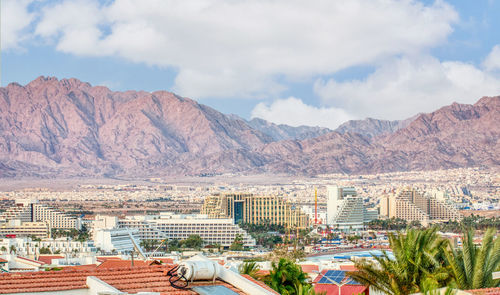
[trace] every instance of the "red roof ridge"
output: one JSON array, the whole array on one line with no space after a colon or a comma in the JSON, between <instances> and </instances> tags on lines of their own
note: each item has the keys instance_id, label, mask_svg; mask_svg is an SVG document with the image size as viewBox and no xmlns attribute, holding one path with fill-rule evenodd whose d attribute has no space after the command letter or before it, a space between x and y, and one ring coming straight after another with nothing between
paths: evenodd
<instances>
[{"instance_id":1,"label":"red roof ridge","mask_svg":"<svg viewBox=\"0 0 500 295\"><path fill-rule=\"evenodd\" d=\"M20 256L16 256L17 258L25 260L32 262L37 263L41 265L45 264L44 262L30 259L25 257Z\"/></svg>"}]
</instances>

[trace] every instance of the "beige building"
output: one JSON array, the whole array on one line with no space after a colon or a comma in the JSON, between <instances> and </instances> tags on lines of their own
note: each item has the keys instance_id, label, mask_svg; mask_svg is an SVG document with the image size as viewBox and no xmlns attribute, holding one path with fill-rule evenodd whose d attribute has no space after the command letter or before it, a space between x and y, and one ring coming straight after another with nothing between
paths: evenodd
<instances>
[{"instance_id":1,"label":"beige building","mask_svg":"<svg viewBox=\"0 0 500 295\"><path fill-rule=\"evenodd\" d=\"M16 201L14 206L9 208L0 215L0 222L7 222L10 220L20 220L24 222L36 222L41 221L49 224L50 228L63 229L81 229L81 220L78 218L44 205L40 204L34 200L29 200L21 199Z\"/></svg>"},{"instance_id":2,"label":"beige building","mask_svg":"<svg viewBox=\"0 0 500 295\"><path fill-rule=\"evenodd\" d=\"M50 226L45 222L26 222L19 220L11 220L1 225L0 226L0 236L9 235L14 235L17 237L22 237L35 236L39 238L48 238L50 231Z\"/></svg>"},{"instance_id":3,"label":"beige building","mask_svg":"<svg viewBox=\"0 0 500 295\"><path fill-rule=\"evenodd\" d=\"M380 204L380 215L390 218L398 218L410 221L419 221L424 224L435 221L457 220L463 218L458 211L452 204L448 204L445 200L439 200L434 197L414 189L406 188L395 193L382 197Z\"/></svg>"},{"instance_id":4,"label":"beige building","mask_svg":"<svg viewBox=\"0 0 500 295\"><path fill-rule=\"evenodd\" d=\"M305 228L309 226L309 217L299 208L291 204L279 196L256 196L252 194L244 193L222 194L224 195L208 196L205 200L200 214L205 214L210 218L231 218L235 224L240 222L257 224L260 223L267 223L283 225L292 228Z\"/></svg>"}]
</instances>

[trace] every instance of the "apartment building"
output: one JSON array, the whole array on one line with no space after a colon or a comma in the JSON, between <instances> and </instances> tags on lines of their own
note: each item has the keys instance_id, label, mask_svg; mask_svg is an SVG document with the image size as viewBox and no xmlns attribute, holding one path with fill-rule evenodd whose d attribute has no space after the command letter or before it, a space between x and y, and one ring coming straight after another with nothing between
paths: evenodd
<instances>
[{"instance_id":1,"label":"apartment building","mask_svg":"<svg viewBox=\"0 0 500 295\"><path fill-rule=\"evenodd\" d=\"M10 220L0 225L0 236L12 235L16 237L22 237L35 236L38 238L45 238L49 237L50 231L50 227L48 223L42 221L38 222L34 222L24 221L17 219L18 220Z\"/></svg>"},{"instance_id":2,"label":"apartment building","mask_svg":"<svg viewBox=\"0 0 500 295\"><path fill-rule=\"evenodd\" d=\"M35 200L20 199L16 201L14 206L9 208L0 215L0 222L6 222L10 220L20 220L24 222L47 222L50 228L63 229L81 229L81 219L67 214L45 205L40 204Z\"/></svg>"},{"instance_id":3,"label":"apartment building","mask_svg":"<svg viewBox=\"0 0 500 295\"><path fill-rule=\"evenodd\" d=\"M453 220L461 219L462 217L458 210L451 203L446 202L446 198L436 198L434 194L432 195L418 190L414 188L404 188L396 192L386 196L383 196L380 203L380 215L390 218L400 218L409 221L419 221L424 224L428 224L429 222Z\"/></svg>"},{"instance_id":4,"label":"apartment building","mask_svg":"<svg viewBox=\"0 0 500 295\"><path fill-rule=\"evenodd\" d=\"M267 223L283 225L290 228L305 228L309 226L309 217L298 207L288 202L281 197L277 196L258 196L247 193L231 193L227 194L210 196L205 198L201 211L202 214L206 214L210 218L227 218L232 220L236 224L241 222L257 224L262 223Z\"/></svg>"},{"instance_id":5,"label":"apartment building","mask_svg":"<svg viewBox=\"0 0 500 295\"><path fill-rule=\"evenodd\" d=\"M118 228L123 229L129 229L137 231L136 235L138 239L143 240L151 239L158 240L174 240L172 239L181 240L187 239L190 235L199 235L206 244L219 244L226 247L230 246L239 233L243 238L243 245L251 247L256 246L256 241L244 230L237 225L233 224L232 219L209 218L205 215L179 215L163 212L158 215L148 215L128 216L122 219L108 216L96 216L96 220L93 227L93 235L97 241L100 230L110 230ZM105 228L99 228L99 226L105 226Z\"/></svg>"},{"instance_id":6,"label":"apartment building","mask_svg":"<svg viewBox=\"0 0 500 295\"><path fill-rule=\"evenodd\" d=\"M357 195L355 188L349 187L327 186L327 224L331 225L341 230L355 230L362 229L364 224L374 219L378 218L378 213L374 210L367 209L364 205L363 199Z\"/></svg>"}]
</instances>

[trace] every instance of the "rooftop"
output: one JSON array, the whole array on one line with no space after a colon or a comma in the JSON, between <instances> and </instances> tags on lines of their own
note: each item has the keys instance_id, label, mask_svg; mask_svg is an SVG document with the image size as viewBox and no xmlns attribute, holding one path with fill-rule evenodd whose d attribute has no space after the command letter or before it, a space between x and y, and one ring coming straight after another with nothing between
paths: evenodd
<instances>
[{"instance_id":1,"label":"rooftop","mask_svg":"<svg viewBox=\"0 0 500 295\"><path fill-rule=\"evenodd\" d=\"M68 290L87 289L86 281L88 276L93 276L98 278L108 284L121 291L133 294L140 292L160 292L160 294L198 294L191 290L182 290L171 287L167 273L175 265L153 265L151 266L140 266L132 267L83 269L75 269L56 271L46 271L19 273L0 274L0 294L35 292L50 292ZM240 290L233 286L221 280L216 280L214 285L221 285L239 294L245 294ZM212 281L194 281L189 287L213 285Z\"/></svg>"}]
</instances>

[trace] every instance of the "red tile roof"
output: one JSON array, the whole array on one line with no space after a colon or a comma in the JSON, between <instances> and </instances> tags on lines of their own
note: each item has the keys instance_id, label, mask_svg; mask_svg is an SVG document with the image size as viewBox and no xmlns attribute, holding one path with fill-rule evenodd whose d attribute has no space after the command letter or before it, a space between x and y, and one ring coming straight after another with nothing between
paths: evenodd
<instances>
[{"instance_id":1,"label":"red tile roof","mask_svg":"<svg viewBox=\"0 0 500 295\"><path fill-rule=\"evenodd\" d=\"M319 266L317 265L300 265L302 269L303 272L308 273L315 273L319 272Z\"/></svg>"},{"instance_id":2,"label":"red tile roof","mask_svg":"<svg viewBox=\"0 0 500 295\"><path fill-rule=\"evenodd\" d=\"M71 270L75 271L80 270L78 271L89 270L93 270L97 268L97 265L95 264L91 264L87 265L83 265L67 266L60 266L64 271Z\"/></svg>"},{"instance_id":3,"label":"red tile roof","mask_svg":"<svg viewBox=\"0 0 500 295\"><path fill-rule=\"evenodd\" d=\"M83 289L87 288L85 279L89 276L94 276L111 285L122 292L134 293L141 292L159 292L163 295L170 294L180 295L195 294L193 291L176 289L171 286L168 280L167 271L173 267L172 265L153 265L155 266L111 269L106 268L100 269L82 270L43 271L37 272L0 274L0 294L28 292L45 292L67 290ZM222 285L240 294L244 294L242 291L229 284L216 279L216 285ZM196 281L190 286L212 285L212 281Z\"/></svg>"},{"instance_id":4,"label":"red tile roof","mask_svg":"<svg viewBox=\"0 0 500 295\"><path fill-rule=\"evenodd\" d=\"M113 260L121 260L121 258L116 256L99 256L95 259L99 262L104 262L104 261L112 259Z\"/></svg>"},{"instance_id":5,"label":"red tile roof","mask_svg":"<svg viewBox=\"0 0 500 295\"><path fill-rule=\"evenodd\" d=\"M340 270L351 271L357 271L358 269L353 265L340 265Z\"/></svg>"},{"instance_id":6,"label":"red tile roof","mask_svg":"<svg viewBox=\"0 0 500 295\"><path fill-rule=\"evenodd\" d=\"M52 264L52 260L55 259L60 259L64 258L64 256L56 255L41 255L38 257L38 261L44 262L46 264Z\"/></svg>"},{"instance_id":7,"label":"red tile roof","mask_svg":"<svg viewBox=\"0 0 500 295\"><path fill-rule=\"evenodd\" d=\"M259 276L266 276L270 274L270 271L268 270L259 270L255 273Z\"/></svg>"},{"instance_id":8,"label":"red tile roof","mask_svg":"<svg viewBox=\"0 0 500 295\"><path fill-rule=\"evenodd\" d=\"M130 260L122 260L108 259L101 263L98 267L99 268L117 268L132 267L132 261ZM134 260L134 267L140 267L149 266L152 262L153 261L144 262L146 261L138 260Z\"/></svg>"},{"instance_id":9,"label":"red tile roof","mask_svg":"<svg viewBox=\"0 0 500 295\"><path fill-rule=\"evenodd\" d=\"M368 294L369 290L367 286L357 285L345 285L341 287L341 294L344 295L364 294ZM339 293L339 287L333 284L317 284L314 286L314 290L319 293L324 292L328 295L338 295Z\"/></svg>"},{"instance_id":10,"label":"red tile roof","mask_svg":"<svg viewBox=\"0 0 500 295\"><path fill-rule=\"evenodd\" d=\"M500 295L500 287L495 287L497 288L487 288L481 289L467 290L466 292L477 295Z\"/></svg>"},{"instance_id":11,"label":"red tile roof","mask_svg":"<svg viewBox=\"0 0 500 295\"><path fill-rule=\"evenodd\" d=\"M0 263L4 263L9 262L7 260L0 258Z\"/></svg>"}]
</instances>

